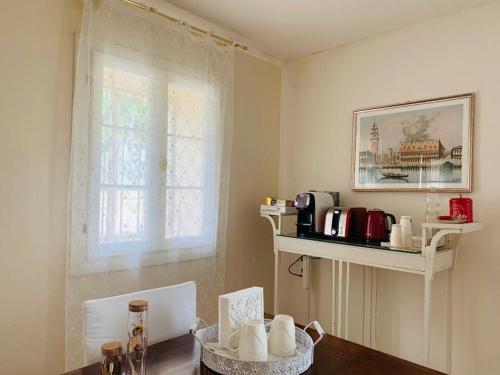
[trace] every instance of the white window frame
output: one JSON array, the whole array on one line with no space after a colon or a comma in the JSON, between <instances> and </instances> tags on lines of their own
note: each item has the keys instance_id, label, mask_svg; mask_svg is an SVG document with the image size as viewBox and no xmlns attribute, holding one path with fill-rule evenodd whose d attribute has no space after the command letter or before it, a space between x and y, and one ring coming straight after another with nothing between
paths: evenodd
<instances>
[{"instance_id":1,"label":"white window frame","mask_svg":"<svg viewBox=\"0 0 500 375\"><path fill-rule=\"evenodd\" d=\"M150 169L161 166L152 161L148 161L148 177L158 177L145 183L154 186L156 197L162 197L156 205L153 197L145 197L148 215L153 215L155 208L161 207L160 212L155 214L158 219L149 221L156 221L156 231L162 230L162 241L152 240L150 235L146 241L133 241L138 245L132 249L127 240L127 250L119 243L98 246L98 230L88 231L87 249L85 254L80 254L72 264L72 275L79 275L109 271L121 270L139 267L209 257L214 256L217 228L213 228L213 233L204 232L201 236L171 239L165 239L165 199L166 188L161 192L161 180L166 181L166 171L155 173ZM89 168L89 177L88 222L99 226L99 199L94 198L99 196L100 184L100 151L102 88L104 66L110 65L125 71L147 77L154 84L150 88L150 107L154 118L161 119L155 123L151 122L155 132L167 134L168 124L168 82L182 82L183 86L189 81L193 86L202 82L196 79L196 72L165 61L155 61L154 68L147 67L140 63L142 55L134 53L127 49L106 44L105 48L106 52L99 48L94 48L92 55L92 95L100 99L91 101L98 104L98 108L91 108L91 129L93 142L89 143L89 163L99 168ZM149 148L148 152L156 152L150 158L161 162L160 155L166 155L167 138L163 137L161 149ZM203 211L210 210L216 215L217 207L213 199L204 199ZM204 86L204 90L218 102L216 89ZM215 192L204 186L205 192L209 196L215 196ZM206 154L205 163L214 162L213 156ZM146 216L146 235L150 225ZM157 82L166 89L158 90ZM211 139L203 139L207 146ZM153 113L163 108L163 113ZM209 227L202 223L204 229ZM106 249L106 254L101 253Z\"/></svg>"}]
</instances>

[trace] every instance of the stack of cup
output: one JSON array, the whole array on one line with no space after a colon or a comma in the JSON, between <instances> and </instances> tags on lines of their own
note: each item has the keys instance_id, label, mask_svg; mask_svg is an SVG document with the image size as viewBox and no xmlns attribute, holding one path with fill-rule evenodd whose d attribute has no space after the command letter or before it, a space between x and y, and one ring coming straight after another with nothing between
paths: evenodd
<instances>
[{"instance_id":1,"label":"stack of cup","mask_svg":"<svg viewBox=\"0 0 500 375\"><path fill-rule=\"evenodd\" d=\"M412 237L412 221L411 216L401 216L400 221L401 230L402 242L402 247L411 247Z\"/></svg>"},{"instance_id":2,"label":"stack of cup","mask_svg":"<svg viewBox=\"0 0 500 375\"><path fill-rule=\"evenodd\" d=\"M240 329L236 330L229 338L229 346L232 348L239 348L239 356L242 361L267 361L268 357L268 344L266 331L264 323L262 320L251 320L243 323Z\"/></svg>"},{"instance_id":3,"label":"stack of cup","mask_svg":"<svg viewBox=\"0 0 500 375\"><path fill-rule=\"evenodd\" d=\"M296 351L295 330L295 326L293 318L287 315L276 315L271 324L269 339L269 352L277 356L287 357L295 355Z\"/></svg>"},{"instance_id":4,"label":"stack of cup","mask_svg":"<svg viewBox=\"0 0 500 375\"><path fill-rule=\"evenodd\" d=\"M390 237L390 246L395 247L402 247L402 235L401 224L393 224L392 227Z\"/></svg>"}]
</instances>

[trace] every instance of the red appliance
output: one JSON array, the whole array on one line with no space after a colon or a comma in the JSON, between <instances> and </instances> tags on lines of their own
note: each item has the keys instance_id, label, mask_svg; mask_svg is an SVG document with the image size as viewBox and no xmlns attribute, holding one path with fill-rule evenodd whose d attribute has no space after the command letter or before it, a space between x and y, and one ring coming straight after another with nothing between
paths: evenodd
<instances>
[{"instance_id":1,"label":"red appliance","mask_svg":"<svg viewBox=\"0 0 500 375\"><path fill-rule=\"evenodd\" d=\"M471 198L462 198L461 196L458 198L451 198L449 202L450 211L450 215L451 219L459 219L464 220L468 223L473 222L473 202Z\"/></svg>"},{"instance_id":2,"label":"red appliance","mask_svg":"<svg viewBox=\"0 0 500 375\"><path fill-rule=\"evenodd\" d=\"M347 239L362 239L365 233L366 217L367 208L361 207L350 208L346 207L331 207L327 212L325 219L324 233L326 236L330 236Z\"/></svg>"},{"instance_id":3,"label":"red appliance","mask_svg":"<svg viewBox=\"0 0 500 375\"><path fill-rule=\"evenodd\" d=\"M366 222L365 239L373 241L382 241L387 240L388 237L393 224L397 223L393 214L386 213L382 210L377 209L373 209L368 211L366 215Z\"/></svg>"}]
</instances>

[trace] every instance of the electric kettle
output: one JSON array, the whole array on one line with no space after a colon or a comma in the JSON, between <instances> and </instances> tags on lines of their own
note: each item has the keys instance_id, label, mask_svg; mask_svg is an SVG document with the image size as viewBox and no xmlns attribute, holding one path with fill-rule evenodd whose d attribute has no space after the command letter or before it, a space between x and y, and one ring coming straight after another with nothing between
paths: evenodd
<instances>
[{"instance_id":1,"label":"electric kettle","mask_svg":"<svg viewBox=\"0 0 500 375\"><path fill-rule=\"evenodd\" d=\"M382 210L378 209L374 209L368 211L366 215L366 222L365 239L372 241L386 241L389 235L392 225L396 223L396 220L394 215L386 213Z\"/></svg>"}]
</instances>

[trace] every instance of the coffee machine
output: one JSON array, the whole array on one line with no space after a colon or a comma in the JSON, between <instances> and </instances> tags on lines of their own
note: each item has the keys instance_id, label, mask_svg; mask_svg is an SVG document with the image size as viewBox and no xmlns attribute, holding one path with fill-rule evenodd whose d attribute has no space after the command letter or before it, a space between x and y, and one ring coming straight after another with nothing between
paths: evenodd
<instances>
[{"instance_id":1,"label":"coffee machine","mask_svg":"<svg viewBox=\"0 0 500 375\"><path fill-rule=\"evenodd\" d=\"M313 191L309 191L309 192L298 194L295 200L295 206L298 212L297 217L297 236L313 236L317 234L322 234L324 230L325 217L327 212L330 207L339 205L339 192Z\"/></svg>"}]
</instances>

